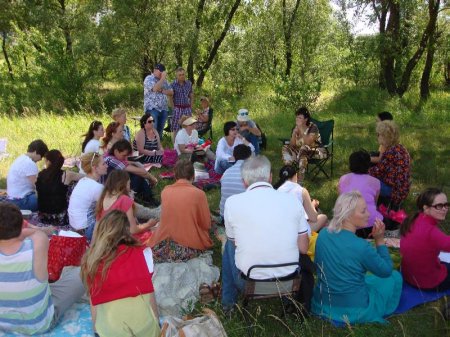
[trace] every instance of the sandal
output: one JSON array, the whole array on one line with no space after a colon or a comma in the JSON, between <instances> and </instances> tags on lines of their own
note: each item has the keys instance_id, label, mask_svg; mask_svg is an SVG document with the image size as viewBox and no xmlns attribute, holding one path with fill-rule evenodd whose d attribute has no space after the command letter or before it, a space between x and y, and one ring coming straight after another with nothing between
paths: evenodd
<instances>
[{"instance_id":1,"label":"sandal","mask_svg":"<svg viewBox=\"0 0 450 337\"><path fill-rule=\"evenodd\" d=\"M220 283L216 282L213 282L211 286L211 290L213 295L215 299L218 299L220 296L221 292L221 288Z\"/></svg>"},{"instance_id":2,"label":"sandal","mask_svg":"<svg viewBox=\"0 0 450 337\"><path fill-rule=\"evenodd\" d=\"M199 288L200 299L200 303L203 304L207 304L213 301L214 300L214 296L210 286L208 284L204 283L202 283Z\"/></svg>"}]
</instances>

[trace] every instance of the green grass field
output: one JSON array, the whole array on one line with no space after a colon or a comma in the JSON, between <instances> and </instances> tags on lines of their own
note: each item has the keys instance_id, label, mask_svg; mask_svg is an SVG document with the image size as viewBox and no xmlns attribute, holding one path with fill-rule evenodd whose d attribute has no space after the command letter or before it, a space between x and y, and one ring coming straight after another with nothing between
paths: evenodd
<instances>
[{"instance_id":1,"label":"green grass field","mask_svg":"<svg viewBox=\"0 0 450 337\"><path fill-rule=\"evenodd\" d=\"M338 93L324 92L313 112L313 117L320 120L335 119L334 176L329 180L322 177L312 182L306 178L305 183L312 197L320 200L322 209L329 217L337 195L336 187L339 177L347 172L347 160L352 151L362 148L374 151L377 147L375 132L375 115L382 110L392 111L401 131L401 143L406 146L412 158L412 185L410 194L404 205L408 213L413 210L415 197L426 186L440 186L449 196L450 192L449 174L450 142L450 91L434 91L431 99L424 105L416 104L417 94L411 93L402 99L392 98L375 89L353 89ZM280 318L281 307L277 301L262 302L250 305L250 310L255 319L255 336L450 336L450 326L437 311L441 303L435 302L415 309L403 315L392 317L389 325L371 324L337 329L318 319L310 318L303 323L293 317ZM46 112L32 110L20 116L0 115L0 138L8 138L8 157L0 162L0 188L5 188L8 167L19 154L24 153L29 142L40 137L52 148L60 149L67 156L77 156L81 151L81 136L95 117L107 125L111 119L105 114L94 115L86 112L74 113L62 116ZM288 137L295 119L293 111L286 111L272 103L270 93L256 91L245 97L232 97L218 93L212 100L215 111L214 130L214 142L221 138L223 121L234 120L237 110L242 107L248 108L252 119L256 120L268 137L268 147L264 154L272 161L274 181L277 181L278 171L282 164L280 156L281 143L277 138ZM236 313L230 320L224 318L223 323L230 336L241 336L247 333L245 323L240 313ZM211 210L217 210L220 196L218 189L207 192ZM141 109L129 109L129 117L141 115ZM217 243L214 259L219 265L220 255ZM138 130L130 118L128 123L132 130ZM167 182L160 182L157 188L159 192ZM216 304L212 306L221 315L220 305ZM163 140L167 148L170 144L168 137ZM448 218L443 227L450 229ZM394 256L398 262L398 253L392 252Z\"/></svg>"}]
</instances>

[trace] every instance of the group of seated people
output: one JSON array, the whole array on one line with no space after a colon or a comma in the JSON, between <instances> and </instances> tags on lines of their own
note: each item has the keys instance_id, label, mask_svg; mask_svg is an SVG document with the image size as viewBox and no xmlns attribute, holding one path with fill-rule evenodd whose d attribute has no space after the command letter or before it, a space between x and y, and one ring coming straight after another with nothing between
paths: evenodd
<instances>
[{"instance_id":1,"label":"group of seated people","mask_svg":"<svg viewBox=\"0 0 450 337\"><path fill-rule=\"evenodd\" d=\"M195 173L191 155L198 145L193 117L180 118L182 128L175 140L180 156L174 168L175 182L162 190L160 215L139 222L137 213L142 206L133 199L134 190L147 205L154 200L151 185L157 183L156 178L140 165L133 164L128 158L132 153L132 146L126 135L126 114L115 110L115 127L107 128L107 142L102 144L103 126L99 121L92 122L82 146L81 173L61 169L65 160L59 150L50 150L41 139L30 143L27 153L17 158L11 166L7 179L8 201L0 203L0 275L4 281L0 305L0 330L28 333L41 333L55 326L60 316L87 290L90 297L95 331L101 336L122 336L125 327L136 336L159 336L159 315L152 282L154 263L183 262L197 257L212 247L210 210L205 192L193 185ZM398 128L393 121L379 121L376 128L381 149L376 165L371 167L371 156L365 151L356 151L350 155L350 172L339 179L339 193L331 221L318 210L319 201L311 198L308 190L299 184L303 179L308 158L322 155L319 132L306 108L296 111L296 124L289 144L282 149L285 164L279 172L279 181L272 186L271 164L265 156L254 156L255 145L238 132L238 125L257 137L253 124L239 125L239 117L248 116L248 110L240 109L236 123L232 121L224 123L224 136L218 142L215 157L216 169L222 173L220 211L225 227L226 241L222 257L222 285L221 300L225 311L232 312L244 283L244 277L252 265L299 262L303 281L297 299L306 310L324 318L347 323L380 322L396 309L401 294L402 278L413 286L425 290L450 290L450 264L439 262L439 251L450 251L450 238L437 228L437 224L444 220L449 206L446 195L439 189L427 189L417 199L417 214L401 226L402 275L394 269L384 241L385 225L375 207L380 194L399 204L408 195L410 162L408 151L399 143ZM47 269L48 239L39 229L26 227L19 209L38 210L42 220L58 228L68 228L88 237L92 242L79 267L66 270L57 282L49 284ZM152 115L144 115L134 143L140 154L155 158L162 155L159 135L153 128ZM250 276L255 279L270 279L288 276L297 272L295 266L254 269ZM40 313L23 311L24 303L32 303ZM46 168L39 173L36 163L45 157ZM317 278L315 282L310 258L314 259ZM77 182L68 200L66 196L73 182ZM364 238L374 238L375 248ZM26 289L17 285L26 281ZM314 253L309 251L314 240Z\"/></svg>"}]
</instances>

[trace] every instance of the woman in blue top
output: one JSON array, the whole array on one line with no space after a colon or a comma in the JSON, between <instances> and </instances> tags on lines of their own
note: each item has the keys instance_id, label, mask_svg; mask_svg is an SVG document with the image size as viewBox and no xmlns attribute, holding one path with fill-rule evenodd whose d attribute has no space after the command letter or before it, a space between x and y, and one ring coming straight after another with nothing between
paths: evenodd
<instances>
[{"instance_id":1,"label":"woman in blue top","mask_svg":"<svg viewBox=\"0 0 450 337\"><path fill-rule=\"evenodd\" d=\"M376 249L364 239L359 238L354 234L357 229L365 227L370 216L365 201L357 190L339 195L334 208L334 216L327 229L320 232L316 243L315 260L317 268L318 278L314 291L312 306L312 312L324 318L339 322L351 323L384 322L384 317L394 312L399 302L402 286L402 279L400 273L393 271L392 262L387 248L384 243L384 224L376 218L372 231ZM368 271L372 275L366 275Z\"/></svg>"}]
</instances>

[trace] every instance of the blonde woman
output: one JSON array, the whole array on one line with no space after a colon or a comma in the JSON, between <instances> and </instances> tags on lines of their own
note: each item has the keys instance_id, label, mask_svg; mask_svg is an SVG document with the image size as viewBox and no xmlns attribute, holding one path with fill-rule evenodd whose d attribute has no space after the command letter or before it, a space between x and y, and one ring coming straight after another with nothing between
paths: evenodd
<instances>
[{"instance_id":1,"label":"blonde woman","mask_svg":"<svg viewBox=\"0 0 450 337\"><path fill-rule=\"evenodd\" d=\"M95 240L83 258L81 266L81 274L83 282L90 293L92 317L95 331L101 336L116 337L128 336L143 337L156 337L160 335L158 311L152 281L153 267L152 252L150 248L142 245L130 234L130 224L125 213L118 210L113 210L106 215L97 225L94 232Z\"/></svg>"},{"instance_id":2,"label":"blonde woman","mask_svg":"<svg viewBox=\"0 0 450 337\"><path fill-rule=\"evenodd\" d=\"M399 131L398 126L392 121L386 120L378 123L376 129L379 145L386 149L381 155L379 162L373 167L369 169L369 174L374 177L379 179L381 182L380 197L390 198L395 205L399 205L407 196L409 192L410 182L410 155L404 146L399 143Z\"/></svg>"},{"instance_id":3,"label":"blonde woman","mask_svg":"<svg viewBox=\"0 0 450 337\"><path fill-rule=\"evenodd\" d=\"M81 166L86 175L85 177L81 178L75 187L70 197L68 209L69 221L70 226L76 231L83 233L90 239L92 234L91 232L95 223L95 214L94 212L96 203L102 193L103 185L98 182L102 176L107 173L107 166L104 161L102 156L95 152L94 152L84 154L81 158Z\"/></svg>"},{"instance_id":4,"label":"blonde woman","mask_svg":"<svg viewBox=\"0 0 450 337\"><path fill-rule=\"evenodd\" d=\"M122 108L117 108L112 111L112 112L111 116L113 120L121 125L123 129L123 139L126 139L127 141L131 142L131 134L130 129L127 124L126 126L127 120L127 113L126 109Z\"/></svg>"},{"instance_id":5,"label":"blonde woman","mask_svg":"<svg viewBox=\"0 0 450 337\"><path fill-rule=\"evenodd\" d=\"M384 235L385 227L381 220L376 219L371 234L374 239L376 248L374 249L371 244L355 235L356 230L365 227L370 216L365 200L359 192L355 191L339 195L334 208L334 216L327 229L323 229L320 233L316 243L315 258L318 278L315 286L312 304L312 312L326 319L346 323L385 322L383 317L393 313L399 303L402 287L402 278L399 272L393 270L393 265L387 248L384 243Z\"/></svg>"}]
</instances>

